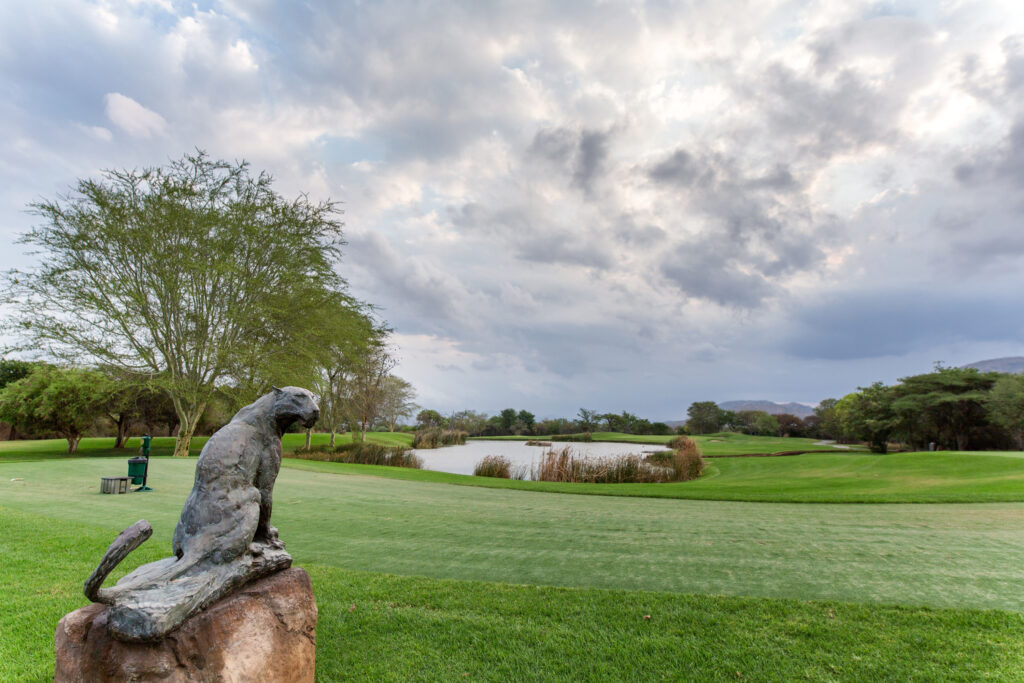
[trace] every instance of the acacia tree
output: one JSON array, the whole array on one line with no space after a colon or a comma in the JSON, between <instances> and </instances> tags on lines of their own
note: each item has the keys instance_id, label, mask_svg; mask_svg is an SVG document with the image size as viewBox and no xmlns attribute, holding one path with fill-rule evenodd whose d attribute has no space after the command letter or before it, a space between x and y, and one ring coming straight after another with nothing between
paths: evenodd
<instances>
[{"instance_id":1,"label":"acacia tree","mask_svg":"<svg viewBox=\"0 0 1024 683\"><path fill-rule=\"evenodd\" d=\"M399 419L410 417L415 411L418 406L413 402L416 393L411 383L397 376L391 375L384 379L382 388L381 413L387 421L389 431L394 432Z\"/></svg>"},{"instance_id":2,"label":"acacia tree","mask_svg":"<svg viewBox=\"0 0 1024 683\"><path fill-rule=\"evenodd\" d=\"M361 442L365 440L365 433L380 412L384 398L384 384L396 362L382 343L371 346L368 354L356 360L348 385L345 401L345 411L357 440Z\"/></svg>"},{"instance_id":3,"label":"acacia tree","mask_svg":"<svg viewBox=\"0 0 1024 683\"><path fill-rule=\"evenodd\" d=\"M313 372L311 386L319 401L320 412L319 425L330 432L330 446L334 448L337 432L343 432L349 422L350 394L360 365L373 349L382 346L389 330L382 326L375 326L368 313L353 302L351 307L334 309L335 320L331 327L335 332L319 342L319 358L311 365Z\"/></svg>"},{"instance_id":4,"label":"acacia tree","mask_svg":"<svg viewBox=\"0 0 1024 683\"><path fill-rule=\"evenodd\" d=\"M149 381L170 396L180 425L174 455L186 456L197 425L217 386L246 375L266 379L277 364L303 355L304 331L317 326L334 294L343 291L346 284L335 271L342 225L334 202L313 203L304 195L288 202L272 189L272 178L265 173L251 174L246 162L213 161L201 151L156 169L105 171L99 180L80 180L70 194L30 205L43 222L20 240L37 249L42 261L33 271L8 273L8 302L16 311L15 324L28 346L58 357L112 367Z\"/></svg>"},{"instance_id":5,"label":"acacia tree","mask_svg":"<svg viewBox=\"0 0 1024 683\"><path fill-rule=\"evenodd\" d=\"M68 440L68 453L76 453L82 435L106 410L116 388L99 371L76 368L61 368L49 365L38 365L29 375L7 385L0 393L0 418L26 431L37 433L55 432Z\"/></svg>"}]
</instances>

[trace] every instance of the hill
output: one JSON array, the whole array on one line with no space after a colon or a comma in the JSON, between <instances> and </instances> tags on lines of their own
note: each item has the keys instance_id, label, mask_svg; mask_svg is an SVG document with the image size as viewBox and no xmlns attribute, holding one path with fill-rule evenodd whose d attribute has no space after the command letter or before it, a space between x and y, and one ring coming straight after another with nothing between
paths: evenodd
<instances>
[{"instance_id":1,"label":"hill","mask_svg":"<svg viewBox=\"0 0 1024 683\"><path fill-rule=\"evenodd\" d=\"M765 400L737 400L717 403L721 409L735 412L752 410L763 411L773 415L782 414L791 414L801 418L807 417L814 414L813 407L806 404L793 402L781 403Z\"/></svg>"},{"instance_id":2,"label":"hill","mask_svg":"<svg viewBox=\"0 0 1024 683\"><path fill-rule=\"evenodd\" d=\"M1024 372L1024 357L1018 356L1014 357L1006 357L984 360L964 365L965 368L973 368L983 372L1019 373Z\"/></svg>"}]
</instances>

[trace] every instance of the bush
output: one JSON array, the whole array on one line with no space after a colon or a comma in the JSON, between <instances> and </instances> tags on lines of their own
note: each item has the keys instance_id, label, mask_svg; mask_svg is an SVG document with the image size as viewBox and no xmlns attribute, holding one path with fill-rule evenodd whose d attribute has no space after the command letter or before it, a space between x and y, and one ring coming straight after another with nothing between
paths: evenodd
<instances>
[{"instance_id":1,"label":"bush","mask_svg":"<svg viewBox=\"0 0 1024 683\"><path fill-rule=\"evenodd\" d=\"M592 434L588 432L577 434L551 435L550 440L554 442L593 442Z\"/></svg>"},{"instance_id":2,"label":"bush","mask_svg":"<svg viewBox=\"0 0 1024 683\"><path fill-rule=\"evenodd\" d=\"M320 461L403 467L422 469L422 460L403 446L388 446L372 443L352 443L339 445L332 449L328 446L317 446L308 450L300 449L286 456L298 459Z\"/></svg>"},{"instance_id":3,"label":"bush","mask_svg":"<svg viewBox=\"0 0 1024 683\"><path fill-rule=\"evenodd\" d=\"M473 472L474 476L483 476L509 479L512 478L512 464L510 460L504 456L492 455L488 455L476 464Z\"/></svg>"},{"instance_id":4,"label":"bush","mask_svg":"<svg viewBox=\"0 0 1024 683\"><path fill-rule=\"evenodd\" d=\"M675 451L680 451L700 455L697 444L690 437L683 435L681 435L674 438L668 442L667 447Z\"/></svg>"},{"instance_id":5,"label":"bush","mask_svg":"<svg viewBox=\"0 0 1024 683\"><path fill-rule=\"evenodd\" d=\"M415 432L412 445L413 449L430 449L453 445L465 445L468 436L467 432L460 430L443 430L437 426L432 428L422 429Z\"/></svg>"}]
</instances>

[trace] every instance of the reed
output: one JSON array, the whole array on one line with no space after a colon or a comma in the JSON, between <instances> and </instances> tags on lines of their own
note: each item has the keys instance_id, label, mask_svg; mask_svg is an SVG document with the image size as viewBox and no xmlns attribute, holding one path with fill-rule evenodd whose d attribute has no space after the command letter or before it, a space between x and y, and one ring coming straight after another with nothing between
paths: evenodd
<instances>
[{"instance_id":1,"label":"reed","mask_svg":"<svg viewBox=\"0 0 1024 683\"><path fill-rule=\"evenodd\" d=\"M468 436L468 432L460 430L443 430L437 427L420 430L414 433L412 447L415 449L430 449L454 445L465 445Z\"/></svg>"},{"instance_id":2,"label":"reed","mask_svg":"<svg viewBox=\"0 0 1024 683\"><path fill-rule=\"evenodd\" d=\"M354 443L339 445L332 449L328 446L317 446L310 449L300 449L284 456L298 459L328 462L334 462L389 466L422 469L423 465L422 460L414 454L405 446L386 446L374 443Z\"/></svg>"},{"instance_id":3,"label":"reed","mask_svg":"<svg viewBox=\"0 0 1024 683\"><path fill-rule=\"evenodd\" d=\"M573 483L662 483L688 481L699 477L703 468L703 461L697 451L674 451L646 456L634 454L594 458L577 455L570 446L559 449L548 449L531 470L531 476L534 480Z\"/></svg>"}]
</instances>

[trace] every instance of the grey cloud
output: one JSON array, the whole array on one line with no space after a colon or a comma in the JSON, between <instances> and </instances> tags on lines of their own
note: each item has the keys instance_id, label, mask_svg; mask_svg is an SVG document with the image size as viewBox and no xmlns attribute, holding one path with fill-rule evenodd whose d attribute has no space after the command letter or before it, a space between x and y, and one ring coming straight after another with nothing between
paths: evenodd
<instances>
[{"instance_id":1,"label":"grey cloud","mask_svg":"<svg viewBox=\"0 0 1024 683\"><path fill-rule=\"evenodd\" d=\"M704 242L679 245L660 263L660 272L688 296L707 300L723 306L732 306L742 308L754 308L772 293L772 286L760 273L743 271L743 265L729 255L733 252L727 244Z\"/></svg>"},{"instance_id":2,"label":"grey cloud","mask_svg":"<svg viewBox=\"0 0 1024 683\"><path fill-rule=\"evenodd\" d=\"M872 358L905 354L935 345L937 341L948 344L957 341L1019 341L1024 334L1024 302L1013 295L931 290L893 289L833 293L797 311L791 331L784 343L784 350L798 358L837 360Z\"/></svg>"},{"instance_id":3,"label":"grey cloud","mask_svg":"<svg viewBox=\"0 0 1024 683\"><path fill-rule=\"evenodd\" d=\"M550 233L521 240L517 252L519 258L528 261L544 263L577 265L600 269L607 269L613 264L612 257L608 251L575 235Z\"/></svg>"},{"instance_id":4,"label":"grey cloud","mask_svg":"<svg viewBox=\"0 0 1024 683\"><path fill-rule=\"evenodd\" d=\"M609 152L609 145L614 132L610 130L605 131L586 129L578 130L566 127L540 129L535 135L527 150L527 155L545 160L561 169L562 173L570 177L573 185L588 194L593 191L595 182L600 178L604 171Z\"/></svg>"},{"instance_id":5,"label":"grey cloud","mask_svg":"<svg viewBox=\"0 0 1024 683\"><path fill-rule=\"evenodd\" d=\"M661 264L661 272L687 295L712 301L721 305L752 308L781 291L772 280L797 271L812 269L825 257L820 245L839 238L843 229L835 217L812 210L800 183L786 163L779 163L767 170L744 170L741 160L716 153L698 154L688 150L678 149L641 170L656 186L665 188L682 202L680 213L698 213L710 222L709 228L684 240ZM710 266L707 273L701 271L701 263Z\"/></svg>"},{"instance_id":6,"label":"grey cloud","mask_svg":"<svg viewBox=\"0 0 1024 683\"><path fill-rule=\"evenodd\" d=\"M625 214L617 221L614 231L615 236L626 245L644 248L650 248L663 244L667 238L667 232L657 225L649 224L638 225L631 215Z\"/></svg>"}]
</instances>

